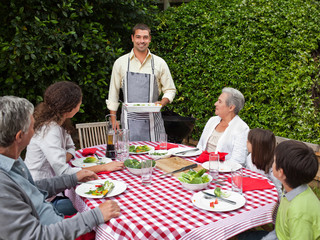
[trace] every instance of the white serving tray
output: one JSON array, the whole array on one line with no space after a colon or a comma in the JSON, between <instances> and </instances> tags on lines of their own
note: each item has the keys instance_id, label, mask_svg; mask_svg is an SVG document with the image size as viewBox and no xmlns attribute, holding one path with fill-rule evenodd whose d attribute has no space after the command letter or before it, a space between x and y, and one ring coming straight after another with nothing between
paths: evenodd
<instances>
[{"instance_id":1,"label":"white serving tray","mask_svg":"<svg viewBox=\"0 0 320 240\"><path fill-rule=\"evenodd\" d=\"M159 112L162 106L161 104L149 103L124 103L124 106L128 112Z\"/></svg>"}]
</instances>

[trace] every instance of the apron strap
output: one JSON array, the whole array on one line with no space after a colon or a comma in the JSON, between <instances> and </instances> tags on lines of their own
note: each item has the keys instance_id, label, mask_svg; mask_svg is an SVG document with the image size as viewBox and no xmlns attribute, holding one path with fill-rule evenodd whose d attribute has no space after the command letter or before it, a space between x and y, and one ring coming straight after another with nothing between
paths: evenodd
<instances>
[{"instance_id":1,"label":"apron strap","mask_svg":"<svg viewBox=\"0 0 320 240\"><path fill-rule=\"evenodd\" d=\"M152 53L151 56L152 57L151 60L152 73L154 76L154 59Z\"/></svg>"},{"instance_id":2,"label":"apron strap","mask_svg":"<svg viewBox=\"0 0 320 240\"><path fill-rule=\"evenodd\" d=\"M129 72L130 60L130 53L128 56L128 63L127 72Z\"/></svg>"}]
</instances>

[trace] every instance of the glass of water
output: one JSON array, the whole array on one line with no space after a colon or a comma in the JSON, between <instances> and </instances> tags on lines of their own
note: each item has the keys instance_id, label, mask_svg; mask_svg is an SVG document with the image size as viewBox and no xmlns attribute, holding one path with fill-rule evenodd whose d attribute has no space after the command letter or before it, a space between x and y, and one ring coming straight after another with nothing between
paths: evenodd
<instances>
[{"instance_id":1,"label":"glass of water","mask_svg":"<svg viewBox=\"0 0 320 240\"><path fill-rule=\"evenodd\" d=\"M152 174L153 168L152 164L153 160L151 159L145 159L141 160L141 172L142 170L141 179L141 183L144 185L150 185L152 181Z\"/></svg>"},{"instance_id":2,"label":"glass of water","mask_svg":"<svg viewBox=\"0 0 320 240\"><path fill-rule=\"evenodd\" d=\"M217 180L219 176L219 164L220 166L219 154L217 153L210 153L209 158L209 174L211 175L213 180Z\"/></svg>"},{"instance_id":3,"label":"glass of water","mask_svg":"<svg viewBox=\"0 0 320 240\"><path fill-rule=\"evenodd\" d=\"M116 159L119 161L125 161L129 156L129 130L127 129L118 129L116 133Z\"/></svg>"}]
</instances>

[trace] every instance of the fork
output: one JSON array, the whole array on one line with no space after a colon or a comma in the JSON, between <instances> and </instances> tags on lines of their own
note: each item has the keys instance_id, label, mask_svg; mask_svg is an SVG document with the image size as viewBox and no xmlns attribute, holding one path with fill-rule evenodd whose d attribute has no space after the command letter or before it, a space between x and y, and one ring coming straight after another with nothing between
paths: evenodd
<instances>
[{"instance_id":1,"label":"fork","mask_svg":"<svg viewBox=\"0 0 320 240\"><path fill-rule=\"evenodd\" d=\"M184 155L191 152L197 151L200 149L196 148L192 148L194 149L185 150L180 152L178 152L174 154L179 154Z\"/></svg>"},{"instance_id":2,"label":"fork","mask_svg":"<svg viewBox=\"0 0 320 240\"><path fill-rule=\"evenodd\" d=\"M105 195L104 194L102 198L104 198L113 190L115 186L113 185L112 185L107 193Z\"/></svg>"},{"instance_id":3,"label":"fork","mask_svg":"<svg viewBox=\"0 0 320 240\"><path fill-rule=\"evenodd\" d=\"M101 161L101 157L99 156L95 153L94 154L97 158L98 159L98 163L96 164L100 165L104 163L102 162Z\"/></svg>"},{"instance_id":4,"label":"fork","mask_svg":"<svg viewBox=\"0 0 320 240\"><path fill-rule=\"evenodd\" d=\"M77 182L78 185L85 184L95 185L99 185L99 183L89 182Z\"/></svg>"}]
</instances>

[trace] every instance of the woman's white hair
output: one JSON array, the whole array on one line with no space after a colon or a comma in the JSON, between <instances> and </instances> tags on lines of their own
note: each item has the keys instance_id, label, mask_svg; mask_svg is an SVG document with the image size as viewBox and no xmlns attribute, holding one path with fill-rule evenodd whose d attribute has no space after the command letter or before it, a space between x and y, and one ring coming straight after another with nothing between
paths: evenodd
<instances>
[{"instance_id":1,"label":"woman's white hair","mask_svg":"<svg viewBox=\"0 0 320 240\"><path fill-rule=\"evenodd\" d=\"M26 132L28 131L31 123L31 116L34 112L34 108L33 104L26 99L13 96L4 96L0 98L0 147L7 147L11 145L14 141L16 135L19 131Z\"/></svg>"},{"instance_id":2,"label":"woman's white hair","mask_svg":"<svg viewBox=\"0 0 320 240\"><path fill-rule=\"evenodd\" d=\"M235 106L234 113L237 115L244 106L245 100L243 94L238 90L233 88L227 87L226 87L222 89L222 93L227 93L228 95L228 99L227 97L226 104L227 106L231 106L233 105Z\"/></svg>"}]
</instances>

